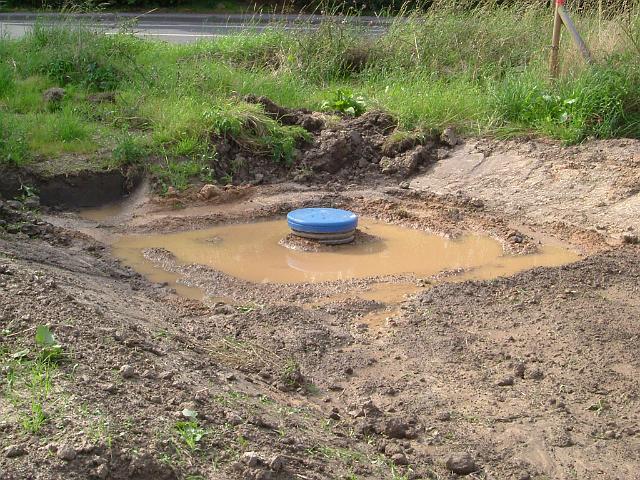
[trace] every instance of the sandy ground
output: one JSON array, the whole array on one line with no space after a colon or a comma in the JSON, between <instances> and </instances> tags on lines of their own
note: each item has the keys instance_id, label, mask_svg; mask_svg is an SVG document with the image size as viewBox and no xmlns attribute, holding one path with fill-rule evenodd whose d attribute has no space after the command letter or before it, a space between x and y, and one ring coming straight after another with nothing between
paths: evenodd
<instances>
[{"instance_id":1,"label":"sandy ground","mask_svg":"<svg viewBox=\"0 0 640 480\"><path fill-rule=\"evenodd\" d=\"M638 245L633 244L638 227L638 141L598 142L568 149L542 142L501 143L479 141L463 144L400 187L348 181L289 183L232 189L210 201L181 198L150 202L142 196L95 222L70 211L44 216L51 225L0 237L1 338L0 479L102 478L339 479L469 478L484 479L637 479L640 466L640 324ZM348 208L378 220L454 237L467 232L487 234L500 241L509 254L534 252L541 242L565 245L583 258L567 266L529 270L504 279L447 282L447 275L422 280L409 275L383 279L398 288L370 294L378 279L290 285L251 284L199 265L179 265L164 251L150 251L148 257L164 268L180 274L182 283L204 290L203 301L181 298L168 285L153 283L117 263L107 247L123 233L168 232L278 216L292 208L318 204ZM65 356L49 370L50 387L44 392L35 388L37 372L34 326L48 323ZM190 447L180 429L187 409L198 413L192 426L199 437ZM36 433L26 428L37 404L42 404L46 418Z\"/></svg>"}]
</instances>

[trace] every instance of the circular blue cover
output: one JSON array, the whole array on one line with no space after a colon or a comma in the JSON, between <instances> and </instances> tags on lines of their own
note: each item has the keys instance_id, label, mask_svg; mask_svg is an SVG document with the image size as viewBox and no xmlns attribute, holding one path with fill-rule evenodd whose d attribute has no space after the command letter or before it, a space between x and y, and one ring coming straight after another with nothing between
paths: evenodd
<instances>
[{"instance_id":1,"label":"circular blue cover","mask_svg":"<svg viewBox=\"0 0 640 480\"><path fill-rule=\"evenodd\" d=\"M305 208L291 211L287 216L287 220L289 227L300 232L317 233L336 233L349 231L355 229L358 223L358 217L352 212L340 209L326 208Z\"/></svg>"}]
</instances>

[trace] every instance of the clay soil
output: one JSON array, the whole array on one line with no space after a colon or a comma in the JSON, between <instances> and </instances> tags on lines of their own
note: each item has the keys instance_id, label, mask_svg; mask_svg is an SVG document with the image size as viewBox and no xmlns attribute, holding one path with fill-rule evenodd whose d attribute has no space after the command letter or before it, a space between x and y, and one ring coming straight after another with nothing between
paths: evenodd
<instances>
[{"instance_id":1,"label":"clay soil","mask_svg":"<svg viewBox=\"0 0 640 480\"><path fill-rule=\"evenodd\" d=\"M169 199L140 195L100 222L82 219L75 211L46 212L38 217L4 201L5 232L0 237L0 362L0 479L17 479L450 479L463 475L477 479L640 479L640 266L638 260L640 142L634 141L593 142L569 149L543 141L499 143L485 140L460 144L409 176L351 180L348 174L232 188L207 201L190 194ZM311 284L253 284L198 265L178 265L167 251L151 250L146 256L204 294L201 301L180 297L169 285L153 283L121 264L111 253L110 244L122 234L170 232L277 217L292 208L315 205L349 208L364 216L453 237L469 232L489 234L514 255L535 252L540 242L561 244L581 254L581 260L561 267L533 269L507 278L447 282L448 274L422 279L412 275ZM28 367L35 356L34 326L47 324L65 353L51 372L51 386L42 400L46 419L35 433L24 427L33 412L33 380ZM198 437L190 449L179 429L195 411ZM405 295L366 295L379 282L406 287Z\"/></svg>"}]
</instances>

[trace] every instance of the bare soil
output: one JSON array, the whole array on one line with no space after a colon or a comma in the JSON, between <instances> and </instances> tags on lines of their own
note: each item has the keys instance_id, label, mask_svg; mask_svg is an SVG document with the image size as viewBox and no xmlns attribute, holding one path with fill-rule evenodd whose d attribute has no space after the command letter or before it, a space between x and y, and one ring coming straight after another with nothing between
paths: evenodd
<instances>
[{"instance_id":1,"label":"bare soil","mask_svg":"<svg viewBox=\"0 0 640 480\"><path fill-rule=\"evenodd\" d=\"M4 201L1 206L5 232L0 238L0 324L1 328L0 479L87 479L208 478L215 479L448 479L462 475L478 479L640 479L640 270L637 238L640 198L638 141L592 142L572 149L540 141L499 143L485 140L468 142L415 168L407 185L405 177L350 177L358 163L349 163L328 181L321 174L293 182L232 187L208 201L190 193L170 199L137 198L106 221L84 220L75 212L48 213L41 218ZM108 247L122 233L169 232L278 216L292 208L312 205L343 207L391 223L456 237L466 232L485 233L501 241L507 253L522 254L538 250L540 242L563 244L582 254L582 260L563 267L533 269L505 279L446 282L446 274L426 279L404 276L292 285L251 284L199 265L177 265L165 251L148 252L159 265L182 274L182 282L206 292L202 302L179 297L167 285L154 284L119 264ZM43 404L47 419L36 434L27 432L22 424L32 410L29 375L16 366L16 352L28 350L23 365L34 356L34 329L47 323L66 354L51 376L51 388ZM203 436L191 450L177 431L185 410L195 411ZM366 294L379 280L410 286L408 298L368 298ZM381 311L387 316L375 324L367 319ZM9 386L11 371L19 374Z\"/></svg>"}]
</instances>

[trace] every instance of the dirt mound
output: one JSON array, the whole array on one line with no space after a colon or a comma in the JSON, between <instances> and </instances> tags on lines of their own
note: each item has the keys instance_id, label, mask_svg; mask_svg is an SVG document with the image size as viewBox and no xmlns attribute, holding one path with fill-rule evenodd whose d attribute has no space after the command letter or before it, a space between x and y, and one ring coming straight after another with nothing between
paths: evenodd
<instances>
[{"instance_id":1,"label":"dirt mound","mask_svg":"<svg viewBox=\"0 0 640 480\"><path fill-rule=\"evenodd\" d=\"M436 160L436 144L434 140L403 139L396 141L391 138L396 126L395 120L385 112L372 111L355 118L345 117L337 124L323 129L315 139L312 145L304 150L301 162L315 172L327 172L333 174L340 172L342 176L356 179L368 174L396 174L403 178L416 173L419 167L428 165Z\"/></svg>"},{"instance_id":2,"label":"dirt mound","mask_svg":"<svg viewBox=\"0 0 640 480\"><path fill-rule=\"evenodd\" d=\"M410 182L411 189L442 193L464 192L482 200L488 209L529 220L538 224L555 221L561 229L563 225L581 229L582 236L587 233L584 227L588 225L592 235L604 234L622 238L627 234L640 232L640 140L593 140L580 145L565 147L558 142L539 140L519 140L503 141L480 139L470 141L454 150L449 157L440 161L426 173L417 176Z\"/></svg>"},{"instance_id":3,"label":"dirt mound","mask_svg":"<svg viewBox=\"0 0 640 480\"><path fill-rule=\"evenodd\" d=\"M312 142L300 145L293 166L293 175L298 180L315 180L315 174L322 173L334 175L339 173L341 177L356 180L374 176L393 175L404 178L416 173L420 167L435 162L441 153L437 149L445 147L436 137L430 138L414 135L395 135L397 122L390 114L380 111L369 111L358 117L344 116L340 117L301 109L295 110L279 106L265 97L247 96L244 100L262 105L266 112L283 125L298 125L309 131L313 136ZM318 179L323 180L328 177L320 175Z\"/></svg>"},{"instance_id":4,"label":"dirt mound","mask_svg":"<svg viewBox=\"0 0 640 480\"><path fill-rule=\"evenodd\" d=\"M261 104L266 113L283 125L297 125L302 127L309 132L316 132L322 130L325 125L325 116L320 113L315 112L305 109L291 109L280 106L266 97L262 96L248 95L243 99L249 103Z\"/></svg>"}]
</instances>

